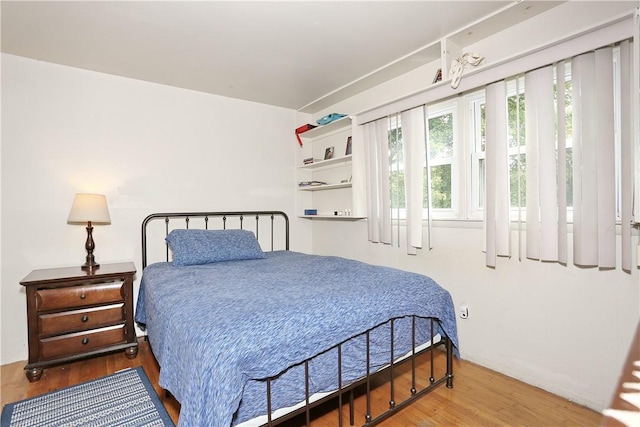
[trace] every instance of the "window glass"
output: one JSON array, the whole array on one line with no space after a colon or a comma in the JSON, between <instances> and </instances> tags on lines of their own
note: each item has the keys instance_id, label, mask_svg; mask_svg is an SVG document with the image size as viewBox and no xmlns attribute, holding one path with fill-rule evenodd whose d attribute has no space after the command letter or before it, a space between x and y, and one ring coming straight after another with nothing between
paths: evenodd
<instances>
[{"instance_id":1,"label":"window glass","mask_svg":"<svg viewBox=\"0 0 640 427\"><path fill-rule=\"evenodd\" d=\"M437 209L452 209L452 164L454 153L454 113L450 107L443 111L437 111L430 115L428 122L429 152L429 157L431 177L431 196L432 208ZM425 167L424 191L423 204L424 208L428 208L427 180L426 179L426 164Z\"/></svg>"},{"instance_id":2,"label":"window glass","mask_svg":"<svg viewBox=\"0 0 640 427\"><path fill-rule=\"evenodd\" d=\"M510 175L510 206L513 208L526 207L526 158L525 111L524 78L520 78L517 82L513 81L508 84L507 110L508 120L509 173Z\"/></svg>"},{"instance_id":3,"label":"window glass","mask_svg":"<svg viewBox=\"0 0 640 427\"><path fill-rule=\"evenodd\" d=\"M406 209L405 196L405 186L403 149L402 130L399 115L395 115L389 118L389 129L388 133L389 153L389 163L390 197L392 211L392 217L404 219L406 213L398 211Z\"/></svg>"},{"instance_id":4,"label":"window glass","mask_svg":"<svg viewBox=\"0 0 640 427\"><path fill-rule=\"evenodd\" d=\"M435 209L449 209L452 207L451 192L451 164L442 164L444 165L432 166L431 168L432 192L432 207Z\"/></svg>"}]
</instances>

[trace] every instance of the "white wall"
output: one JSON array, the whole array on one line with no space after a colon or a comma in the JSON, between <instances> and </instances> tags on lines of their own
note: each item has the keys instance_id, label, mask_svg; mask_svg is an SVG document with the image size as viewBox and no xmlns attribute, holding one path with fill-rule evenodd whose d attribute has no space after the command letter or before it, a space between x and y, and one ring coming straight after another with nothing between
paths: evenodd
<instances>
[{"instance_id":1,"label":"white wall","mask_svg":"<svg viewBox=\"0 0 640 427\"><path fill-rule=\"evenodd\" d=\"M634 269L631 275L619 271L601 271L526 260L500 258L495 269L486 268L483 250L481 224L471 228L450 228L435 226L433 236L434 250L422 250L415 256L407 256L403 241L401 247L368 243L366 222L314 221L313 234L313 250L315 254L341 256L429 275L450 292L457 307L463 304L468 305L470 314L467 320L457 319L462 359L474 362L519 379L598 410L609 404L640 315L640 288L638 271ZM512 247L517 247L517 233L513 232Z\"/></svg>"},{"instance_id":2,"label":"white wall","mask_svg":"<svg viewBox=\"0 0 640 427\"><path fill-rule=\"evenodd\" d=\"M598 410L609 404L640 317L640 281L637 268L629 274L619 271L601 271L527 260L499 259L496 269L487 269L482 249L482 224L465 222L457 228L441 224L434 229L434 250L421 250L417 256L408 256L402 248L367 243L366 222L313 221L313 253L343 256L429 275L451 292L456 305L467 304L470 311L469 319L458 321L462 358L491 368ZM468 49L483 55L486 51L496 61L598 25L636 7L638 3L569 2L537 17L532 21L493 36ZM428 85L437 65L429 64L322 111L317 116L332 112L358 113L418 91ZM513 232L512 246L516 247L517 233Z\"/></svg>"},{"instance_id":3,"label":"white wall","mask_svg":"<svg viewBox=\"0 0 640 427\"><path fill-rule=\"evenodd\" d=\"M94 227L97 262L135 261L140 274L140 223L148 213L166 211L268 209L283 210L293 217L295 204L295 111L81 70L9 55L2 55L2 267L1 275L2 364L27 359L26 295L18 282L33 269L74 265L84 263L85 227L65 223L75 192L99 192L107 195L112 220L112 225ZM292 248L309 248L308 235L293 222L292 227Z\"/></svg>"}]
</instances>

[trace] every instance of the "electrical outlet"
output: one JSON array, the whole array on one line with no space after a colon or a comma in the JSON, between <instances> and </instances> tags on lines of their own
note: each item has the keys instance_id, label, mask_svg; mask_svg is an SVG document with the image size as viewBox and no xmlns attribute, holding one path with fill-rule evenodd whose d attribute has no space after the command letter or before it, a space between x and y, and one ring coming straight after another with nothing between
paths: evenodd
<instances>
[{"instance_id":1,"label":"electrical outlet","mask_svg":"<svg viewBox=\"0 0 640 427\"><path fill-rule=\"evenodd\" d=\"M460 318L465 319L467 319L469 315L468 307L464 305L463 305L459 307L459 314Z\"/></svg>"}]
</instances>

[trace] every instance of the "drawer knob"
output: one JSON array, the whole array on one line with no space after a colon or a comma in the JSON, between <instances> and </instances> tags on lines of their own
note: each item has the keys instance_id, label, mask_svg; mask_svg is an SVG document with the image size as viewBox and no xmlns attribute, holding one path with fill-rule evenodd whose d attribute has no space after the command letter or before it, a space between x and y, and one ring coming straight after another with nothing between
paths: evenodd
<instances>
[{"instance_id":1,"label":"drawer knob","mask_svg":"<svg viewBox=\"0 0 640 427\"><path fill-rule=\"evenodd\" d=\"M89 339L88 338L85 338L82 340L82 344L85 345L89 343Z\"/></svg>"},{"instance_id":2,"label":"drawer knob","mask_svg":"<svg viewBox=\"0 0 640 427\"><path fill-rule=\"evenodd\" d=\"M83 292L83 294L81 294L80 299L84 300L85 298L86 300L86 296Z\"/></svg>"},{"instance_id":3,"label":"drawer knob","mask_svg":"<svg viewBox=\"0 0 640 427\"><path fill-rule=\"evenodd\" d=\"M83 317L82 315L81 322L83 322L84 323L88 321L89 320L88 316L84 315Z\"/></svg>"}]
</instances>

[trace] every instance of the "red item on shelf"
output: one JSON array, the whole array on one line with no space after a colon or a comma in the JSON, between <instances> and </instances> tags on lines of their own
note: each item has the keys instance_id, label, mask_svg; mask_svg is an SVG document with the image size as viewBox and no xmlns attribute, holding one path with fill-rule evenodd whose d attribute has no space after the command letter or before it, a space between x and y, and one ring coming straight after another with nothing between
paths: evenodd
<instances>
[{"instance_id":1,"label":"red item on shelf","mask_svg":"<svg viewBox=\"0 0 640 427\"><path fill-rule=\"evenodd\" d=\"M298 140L300 146L302 147L303 145L302 141L299 135L303 133L316 127L315 125L309 124L305 124L305 125L298 127L295 131L296 137Z\"/></svg>"}]
</instances>

